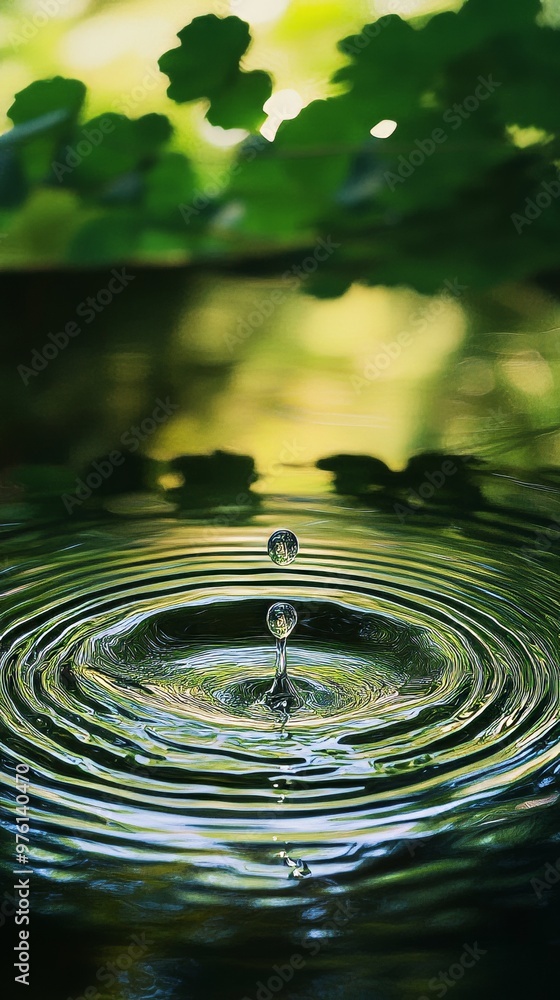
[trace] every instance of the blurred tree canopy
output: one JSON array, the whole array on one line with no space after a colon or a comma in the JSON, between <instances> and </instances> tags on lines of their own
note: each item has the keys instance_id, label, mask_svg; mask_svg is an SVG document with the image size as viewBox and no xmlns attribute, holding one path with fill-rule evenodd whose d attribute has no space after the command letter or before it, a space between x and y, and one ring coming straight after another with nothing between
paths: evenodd
<instances>
[{"instance_id":1,"label":"blurred tree canopy","mask_svg":"<svg viewBox=\"0 0 560 1000\"><path fill-rule=\"evenodd\" d=\"M558 272L560 204L558 113L554 96L560 90L560 32L540 23L540 0L468 0L458 13L444 13L410 23L395 15L384 16L338 44L349 61L334 77L339 93L307 105L296 118L282 122L273 142L259 134L274 84L266 70L245 71L241 62L251 43L248 25L236 17L198 16L179 33L180 45L161 56L159 67L169 78L168 98L177 103L205 100L210 124L248 132L218 182L174 146L173 128L164 113L132 118L111 112L83 121L85 88L81 81L59 78L37 81L16 95L8 114L14 127L0 138L0 266L55 265L97 266L119 262L207 263L236 268L247 262L278 273L306 258L321 237L336 246L304 286L316 295L340 295L351 283L407 285L429 294L455 276L469 288L485 288L510 279L537 278ZM371 129L384 119L398 123L387 139L373 136Z\"/></svg>"}]
</instances>

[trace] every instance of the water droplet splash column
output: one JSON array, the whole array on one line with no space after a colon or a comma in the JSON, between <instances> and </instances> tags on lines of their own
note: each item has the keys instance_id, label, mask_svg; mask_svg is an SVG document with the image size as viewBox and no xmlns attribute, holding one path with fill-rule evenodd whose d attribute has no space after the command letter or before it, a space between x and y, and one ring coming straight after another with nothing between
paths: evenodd
<instances>
[{"instance_id":1,"label":"water droplet splash column","mask_svg":"<svg viewBox=\"0 0 560 1000\"><path fill-rule=\"evenodd\" d=\"M290 603L277 603L270 607L267 616L267 623L269 630L276 638L276 673L272 686L265 696L265 704L274 711L281 711L286 717L291 710L299 706L301 702L296 688L288 676L286 655L287 639L297 623L297 613ZM283 566L291 564L295 559L299 550L299 544L296 535L288 529L279 529L270 536L268 543L268 553L271 559L276 565Z\"/></svg>"},{"instance_id":2,"label":"water droplet splash column","mask_svg":"<svg viewBox=\"0 0 560 1000\"><path fill-rule=\"evenodd\" d=\"M287 603L277 603L270 608L267 615L267 624L270 631L276 638L276 674L271 689L265 694L265 703L272 709L286 714L301 703L297 690L288 675L287 670L286 649L287 639L297 622L297 614L293 606Z\"/></svg>"}]
</instances>

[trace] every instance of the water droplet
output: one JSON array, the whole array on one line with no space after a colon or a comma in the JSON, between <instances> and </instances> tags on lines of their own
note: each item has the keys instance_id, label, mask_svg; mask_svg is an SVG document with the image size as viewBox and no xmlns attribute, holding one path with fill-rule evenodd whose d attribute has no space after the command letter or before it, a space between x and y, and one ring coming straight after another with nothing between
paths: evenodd
<instances>
[{"instance_id":1,"label":"water droplet","mask_svg":"<svg viewBox=\"0 0 560 1000\"><path fill-rule=\"evenodd\" d=\"M268 543L268 553L272 561L278 565L288 565L292 563L298 554L299 549L299 545L297 537L293 532L288 529L279 529L270 536Z\"/></svg>"},{"instance_id":2,"label":"water droplet","mask_svg":"<svg viewBox=\"0 0 560 1000\"><path fill-rule=\"evenodd\" d=\"M293 630L297 622L297 614L292 605L285 603L278 603L270 607L267 616L267 624L270 631L277 639L286 639Z\"/></svg>"}]
</instances>

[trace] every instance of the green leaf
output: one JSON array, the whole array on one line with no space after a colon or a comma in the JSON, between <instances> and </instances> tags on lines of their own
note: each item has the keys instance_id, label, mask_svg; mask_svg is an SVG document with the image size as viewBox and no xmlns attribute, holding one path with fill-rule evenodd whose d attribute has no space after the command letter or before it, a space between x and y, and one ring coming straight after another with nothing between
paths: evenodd
<instances>
[{"instance_id":1,"label":"green leaf","mask_svg":"<svg viewBox=\"0 0 560 1000\"><path fill-rule=\"evenodd\" d=\"M264 120L263 105L273 91L270 76L262 71L243 73L240 69L240 61L249 46L251 39L248 24L235 16L223 18L210 14L196 18L178 34L181 45L163 55L159 61L160 70L170 78L170 84L167 93L172 100L182 103L204 98L210 101L208 119L212 124L227 128L257 128Z\"/></svg>"},{"instance_id":2,"label":"green leaf","mask_svg":"<svg viewBox=\"0 0 560 1000\"><path fill-rule=\"evenodd\" d=\"M46 176L59 144L63 143L65 138L71 131L85 99L86 87L81 81L56 77L51 79L36 81L15 95L15 99L7 113L15 126L22 126L50 116L50 124L40 135L27 141L19 157L26 176L31 183L41 182ZM56 112L62 113L62 117L57 117Z\"/></svg>"},{"instance_id":3,"label":"green leaf","mask_svg":"<svg viewBox=\"0 0 560 1000\"><path fill-rule=\"evenodd\" d=\"M170 98L179 103L187 102L221 93L227 85L229 79L238 73L240 59L248 48L251 41L248 24L235 16L222 19L211 13L195 19L178 33L181 46L165 53L159 60L159 69L170 78L170 86L167 92Z\"/></svg>"},{"instance_id":4,"label":"green leaf","mask_svg":"<svg viewBox=\"0 0 560 1000\"><path fill-rule=\"evenodd\" d=\"M214 96L207 114L208 121L213 125L220 126L225 129L242 128L248 131L257 131L266 119L266 115L262 107L272 94L272 82L270 76L262 71L253 71L248 73L239 73L227 88L220 95Z\"/></svg>"},{"instance_id":5,"label":"green leaf","mask_svg":"<svg viewBox=\"0 0 560 1000\"><path fill-rule=\"evenodd\" d=\"M147 214L151 219L170 221L184 229L184 223L181 218L179 211L179 204L189 204L195 195L196 185L196 180L190 163L184 155L174 152L165 153L159 162L146 176L144 202Z\"/></svg>"},{"instance_id":6,"label":"green leaf","mask_svg":"<svg viewBox=\"0 0 560 1000\"><path fill-rule=\"evenodd\" d=\"M135 141L139 156L151 157L159 153L159 148L169 141L173 133L173 126L165 115L150 113L134 120L135 130Z\"/></svg>"},{"instance_id":7,"label":"green leaf","mask_svg":"<svg viewBox=\"0 0 560 1000\"><path fill-rule=\"evenodd\" d=\"M4 259L69 260L95 264L119 260L158 258L168 260L269 255L268 269L298 264L320 235L340 245L305 282L304 289L322 297L340 294L355 280L370 284L408 284L430 294L452 275L474 289L559 268L560 191L556 165L560 162L560 127L553 95L560 90L560 31L539 25L540 0L467 0L459 11L414 20L414 27L396 16L386 16L340 44L348 62L333 78L342 94L310 103L297 118L282 123L272 144L255 134L238 148L238 159L216 179L210 165L197 164L196 174L184 154L165 150L172 131L167 117L150 114L136 120L111 113L78 125L85 87L78 80L41 80L17 94L10 112L15 127L0 139L0 205L7 208ZM265 117L262 108L272 90L270 75L259 70L244 73L241 64L251 41L248 25L238 18L207 15L195 19L179 33L180 46L162 56L159 67L169 76L169 96L178 103L205 99L211 125L256 131ZM388 139L373 138L369 130L384 117L396 120L398 127ZM61 172L49 169L55 159L63 165ZM491 79L487 94L480 91L482 81Z\"/></svg>"},{"instance_id":8,"label":"green leaf","mask_svg":"<svg viewBox=\"0 0 560 1000\"><path fill-rule=\"evenodd\" d=\"M380 119L389 118L399 122L419 105L420 98L433 81L434 74L442 57L423 44L422 33L395 15L386 18L382 30L371 38L363 50L356 50L352 63L336 72L332 80L338 84L344 84L351 93L351 104L346 102L351 109L350 121L361 123L366 132ZM353 39L345 39L338 47L346 53L348 44L353 47Z\"/></svg>"},{"instance_id":9,"label":"green leaf","mask_svg":"<svg viewBox=\"0 0 560 1000\"><path fill-rule=\"evenodd\" d=\"M45 114L22 124L14 125L12 129L7 132L0 135L0 148L15 147L20 145L38 136L52 131L53 127L61 125L68 121L68 113L63 110L56 110Z\"/></svg>"},{"instance_id":10,"label":"green leaf","mask_svg":"<svg viewBox=\"0 0 560 1000\"><path fill-rule=\"evenodd\" d=\"M140 242L141 219L132 212L114 211L86 223L76 235L69 249L68 256L72 263L87 265L102 265L110 263L128 261L134 258Z\"/></svg>"},{"instance_id":11,"label":"green leaf","mask_svg":"<svg viewBox=\"0 0 560 1000\"><path fill-rule=\"evenodd\" d=\"M360 139L362 130L356 126L346 106L337 98L326 101L318 100L307 106L296 119L283 122L272 145L264 140L259 150L242 146L229 195L244 205L242 224L244 230L252 235L264 237L274 233L278 239L307 240L306 231L312 232L335 203L339 191L349 170L351 157L347 145Z\"/></svg>"},{"instance_id":12,"label":"green leaf","mask_svg":"<svg viewBox=\"0 0 560 1000\"><path fill-rule=\"evenodd\" d=\"M184 263L188 258L188 254L184 235L177 231L172 231L162 228L144 228L141 234L136 253L138 259L150 262L159 261L174 263Z\"/></svg>"},{"instance_id":13,"label":"green leaf","mask_svg":"<svg viewBox=\"0 0 560 1000\"><path fill-rule=\"evenodd\" d=\"M55 77L51 79L36 81L15 95L15 99L7 114L15 125L27 122L53 111L65 110L70 118L77 118L84 101L86 92L86 87L81 81L59 77Z\"/></svg>"},{"instance_id":14,"label":"green leaf","mask_svg":"<svg viewBox=\"0 0 560 1000\"><path fill-rule=\"evenodd\" d=\"M7 237L0 245L0 253L2 257L23 268L30 262L34 264L54 264L64 259L69 245L76 231L83 223L84 214L75 194L67 190L54 190L43 186L32 191L26 202L12 219Z\"/></svg>"},{"instance_id":15,"label":"green leaf","mask_svg":"<svg viewBox=\"0 0 560 1000\"><path fill-rule=\"evenodd\" d=\"M75 131L70 142L53 165L53 174L57 181L82 190L90 194L102 193L109 183L140 168L149 166L158 157L161 145L167 142L172 133L172 128L166 116L150 114L137 119L130 119L123 115L108 113L91 120Z\"/></svg>"},{"instance_id":16,"label":"green leaf","mask_svg":"<svg viewBox=\"0 0 560 1000\"><path fill-rule=\"evenodd\" d=\"M24 200L28 189L19 160L14 149L10 148L0 148L0 208L13 208Z\"/></svg>"}]
</instances>

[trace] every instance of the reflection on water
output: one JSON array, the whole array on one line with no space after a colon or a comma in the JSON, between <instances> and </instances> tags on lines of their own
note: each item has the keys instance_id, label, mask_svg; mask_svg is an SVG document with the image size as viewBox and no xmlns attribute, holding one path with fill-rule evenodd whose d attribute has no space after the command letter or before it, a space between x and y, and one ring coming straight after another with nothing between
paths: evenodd
<instances>
[{"instance_id":1,"label":"reflection on water","mask_svg":"<svg viewBox=\"0 0 560 1000\"><path fill-rule=\"evenodd\" d=\"M123 311L100 316L96 339L77 341L28 386L12 384L0 486L2 557L0 707L7 824L11 822L15 761L28 762L33 788L35 907L48 943L57 927L73 941L66 997L97 983L97 971L129 947L131 933L148 933L148 950L106 990L110 997L254 997L296 952L305 962L286 989L293 1000L347 996L349 977L358 1000L431 997L429 983L478 941L485 954L454 993L525 995L540 947L558 934L558 908L544 875L558 856L559 688L558 353L557 310L541 292L531 300L531 325L524 298L513 291L482 302L428 300L403 292L356 289L334 304L290 301L225 357L222 342L264 283L203 280L169 290L153 315L149 278ZM276 604L293 606L298 622L289 639L289 678L299 699L287 716L265 704L277 665L266 614ZM30 297L22 297L20 337L7 345L3 374L35 347ZM68 303L52 277L40 298L47 326L58 327ZM283 524L298 534L302 551L283 533L270 561L267 540ZM171 415L152 432L147 423L159 398ZM413 341L398 339L417 316Z\"/></svg>"},{"instance_id":2,"label":"reflection on water","mask_svg":"<svg viewBox=\"0 0 560 1000\"><path fill-rule=\"evenodd\" d=\"M56 470L65 471L69 487L93 471L93 464L117 449L127 460L113 472L108 489L121 477L121 491L151 488L164 475L166 486L202 507L225 479L217 480L204 456L217 450L250 456L249 465L227 470L232 502L238 502L253 472L257 493L306 493L318 486L302 481L300 469L333 454L375 455L393 471L403 469L412 455L429 450L474 454L528 468L559 464L559 437L534 434L559 423L557 383L560 357L560 316L556 303L542 291L512 288L481 297L445 294L431 298L403 290L353 288L338 300L324 302L291 293L242 338L235 334L240 321L278 289L274 280L142 273L114 306L97 317L96 328L77 339L25 384L17 374L17 365L29 366L34 352L46 341L49 330L63 328L73 304L103 285L103 272L76 276L71 296L61 276L0 279L9 321L2 366L6 398L6 437L2 444L4 490L25 486L24 478L33 474L37 492L46 492ZM169 417L151 432L139 429L151 418L158 398L169 407ZM197 452L200 458L183 465L181 456ZM152 465L136 467L140 455Z\"/></svg>"},{"instance_id":3,"label":"reflection on water","mask_svg":"<svg viewBox=\"0 0 560 1000\"><path fill-rule=\"evenodd\" d=\"M54 874L83 852L138 861L190 862L192 880L210 886L243 887L271 902L284 876L272 860L277 845L296 845L318 875L369 874L368 863L403 839L426 838L446 830L498 829L505 844L511 824L526 807L555 803L560 709L557 556L532 560L526 546L527 520L507 516L508 546L503 545L504 523L495 512L479 526L456 517L442 532L417 517L403 523L376 513L348 513L326 503L281 511L306 542L296 564L285 571L270 567L265 542L278 514L266 511L242 528L224 529L180 521L76 524L73 533L7 538L2 628L2 709L7 766L28 762L35 780L35 812ZM263 626L271 596L279 598L272 629L282 642L299 619L291 644L290 675L302 702L282 730L257 695L273 663Z\"/></svg>"},{"instance_id":4,"label":"reflection on water","mask_svg":"<svg viewBox=\"0 0 560 1000\"><path fill-rule=\"evenodd\" d=\"M179 515L149 520L112 515L42 531L11 529L4 540L1 685L3 761L8 788L16 761L28 762L32 779L36 866L47 898L63 886L66 914L81 906L80 888L94 880L100 892L100 915L109 901L117 935L131 924L124 900L134 899L134 924L157 936L126 981L125 997L144 996L154 955L161 964L168 949L161 912L182 920L175 933L199 964L192 970L194 996L200 985L201 950L218 947L218 967L254 996L260 966L267 981L286 950L303 954L314 989L337 997L347 951L376 948L375 974L356 983L356 995L365 999L374 982L396 984L412 998L420 967L430 976L453 961L456 934L467 942L490 891L515 898L523 913L544 905L531 888L536 853L552 840L558 785L560 715L557 546L544 551L529 542L533 524L527 487L511 485L508 509L459 511L443 524L440 511L430 509L403 520L353 501L267 502L241 526L215 526ZM271 598L292 603L299 621L290 643L290 673L302 701L283 723L262 703L274 655L263 628ZM265 548L272 528L288 522L305 541L295 564L272 567ZM179 997L187 966L176 958L168 967L170 996ZM425 937L425 955L407 955L407 938ZM242 950L256 933L263 948L257 959ZM398 940L402 955L398 973L388 955ZM272 914L266 930L262 926L263 907ZM241 994L218 986L216 996ZM337 905L347 920L333 921ZM283 922L278 905L292 914ZM150 920L155 905L159 930Z\"/></svg>"}]
</instances>

